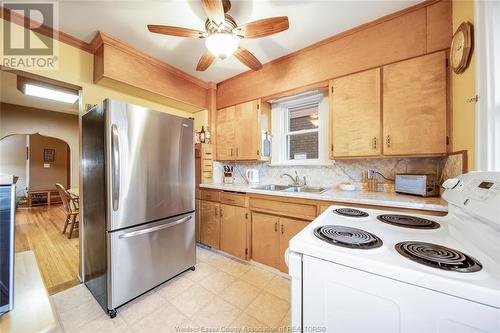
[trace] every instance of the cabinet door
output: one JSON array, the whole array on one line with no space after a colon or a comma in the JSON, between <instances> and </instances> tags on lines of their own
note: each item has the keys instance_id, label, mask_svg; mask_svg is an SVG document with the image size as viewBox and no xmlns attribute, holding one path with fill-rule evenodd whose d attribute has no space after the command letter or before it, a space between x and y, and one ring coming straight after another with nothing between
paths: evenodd
<instances>
[{"instance_id":1,"label":"cabinet door","mask_svg":"<svg viewBox=\"0 0 500 333\"><path fill-rule=\"evenodd\" d=\"M260 139L259 133L260 121L260 113L258 109L259 101L252 101L240 104L235 107L235 111L237 122L233 125L236 130L236 159L241 160L254 160L259 158L258 154Z\"/></svg>"},{"instance_id":2,"label":"cabinet door","mask_svg":"<svg viewBox=\"0 0 500 333\"><path fill-rule=\"evenodd\" d=\"M333 157L377 156L381 154L381 146L380 142L381 128L380 81L380 68L375 69L339 78L331 81L330 94L331 94L330 109L331 118L332 140L331 144L333 148Z\"/></svg>"},{"instance_id":3,"label":"cabinet door","mask_svg":"<svg viewBox=\"0 0 500 333\"><path fill-rule=\"evenodd\" d=\"M252 259L260 263L270 266L278 268L278 258L277 258L279 250L279 217L271 215L256 213L252 213Z\"/></svg>"},{"instance_id":4,"label":"cabinet door","mask_svg":"<svg viewBox=\"0 0 500 333\"><path fill-rule=\"evenodd\" d=\"M220 234L220 249L225 252L231 254L244 260L246 259L246 251L247 229L246 208L223 204L220 204L220 210L221 231Z\"/></svg>"},{"instance_id":5,"label":"cabinet door","mask_svg":"<svg viewBox=\"0 0 500 333\"><path fill-rule=\"evenodd\" d=\"M285 252L289 245L289 241L299 232L310 223L306 221L286 218L279 218L280 226L280 239L279 244L280 244L278 256L278 268L283 272L288 272L288 266L287 266L284 258Z\"/></svg>"},{"instance_id":6,"label":"cabinet door","mask_svg":"<svg viewBox=\"0 0 500 333\"><path fill-rule=\"evenodd\" d=\"M200 229L201 225L200 226L201 217L200 204L201 200L197 199L196 198L195 205L195 238L196 242L201 242L201 233Z\"/></svg>"},{"instance_id":7,"label":"cabinet door","mask_svg":"<svg viewBox=\"0 0 500 333\"><path fill-rule=\"evenodd\" d=\"M201 200L200 205L201 216L200 225L200 232L201 242L204 244L214 248L219 249L220 241L220 224L219 213L220 207L219 203Z\"/></svg>"},{"instance_id":8,"label":"cabinet door","mask_svg":"<svg viewBox=\"0 0 500 333\"><path fill-rule=\"evenodd\" d=\"M236 152L235 148L236 144L236 128L235 124L237 120L236 116L235 107L229 107L217 111L217 129L216 134L217 138L216 143L217 141L217 160L234 160L236 157Z\"/></svg>"},{"instance_id":9,"label":"cabinet door","mask_svg":"<svg viewBox=\"0 0 500 333\"><path fill-rule=\"evenodd\" d=\"M384 142L383 151L385 155L443 154L447 152L447 113L446 70L446 57L444 51L393 64L383 67L383 124Z\"/></svg>"}]
</instances>

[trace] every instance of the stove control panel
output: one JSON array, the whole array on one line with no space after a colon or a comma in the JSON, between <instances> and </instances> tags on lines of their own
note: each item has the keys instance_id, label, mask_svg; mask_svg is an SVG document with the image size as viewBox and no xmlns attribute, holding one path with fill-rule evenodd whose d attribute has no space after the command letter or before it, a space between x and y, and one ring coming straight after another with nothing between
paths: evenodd
<instances>
[{"instance_id":1,"label":"stove control panel","mask_svg":"<svg viewBox=\"0 0 500 333\"><path fill-rule=\"evenodd\" d=\"M442 184L445 189L443 197L450 204L458 207L480 217L493 221L500 216L500 172L471 172L452 179L449 179Z\"/></svg>"},{"instance_id":2,"label":"stove control panel","mask_svg":"<svg viewBox=\"0 0 500 333\"><path fill-rule=\"evenodd\" d=\"M468 198L480 201L486 201L493 200L499 196L500 192L500 182L486 181L479 179L473 179L467 184L465 184L464 192L468 197Z\"/></svg>"}]
</instances>

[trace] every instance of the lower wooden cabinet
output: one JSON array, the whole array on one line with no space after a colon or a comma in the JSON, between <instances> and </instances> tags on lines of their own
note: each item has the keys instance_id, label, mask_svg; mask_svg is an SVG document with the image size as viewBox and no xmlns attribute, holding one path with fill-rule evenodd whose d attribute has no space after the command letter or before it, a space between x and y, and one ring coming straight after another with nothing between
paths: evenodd
<instances>
[{"instance_id":1,"label":"lower wooden cabinet","mask_svg":"<svg viewBox=\"0 0 500 333\"><path fill-rule=\"evenodd\" d=\"M201 242L201 238L200 225L201 220L200 205L201 201L198 199L196 199L195 202L195 241L197 242Z\"/></svg>"},{"instance_id":2,"label":"lower wooden cabinet","mask_svg":"<svg viewBox=\"0 0 500 333\"><path fill-rule=\"evenodd\" d=\"M310 223L309 221L298 220L294 219L280 217L280 245L278 261L278 267L282 272L288 272L288 267L286 264L284 257L285 252L289 245L289 241L298 233Z\"/></svg>"},{"instance_id":3,"label":"lower wooden cabinet","mask_svg":"<svg viewBox=\"0 0 500 333\"><path fill-rule=\"evenodd\" d=\"M290 239L305 227L310 222L301 220L281 217L272 215L252 212L252 259L256 261L279 269L284 272L288 272L288 268L284 259L284 255L289 243Z\"/></svg>"},{"instance_id":4,"label":"lower wooden cabinet","mask_svg":"<svg viewBox=\"0 0 500 333\"><path fill-rule=\"evenodd\" d=\"M220 218L219 220L220 203L208 201L200 200L200 239L201 243L216 249L220 249Z\"/></svg>"},{"instance_id":5,"label":"lower wooden cabinet","mask_svg":"<svg viewBox=\"0 0 500 333\"><path fill-rule=\"evenodd\" d=\"M252 212L252 230L251 234L252 244L252 259L263 264L274 267L278 267L279 237L278 231L279 227L279 217L272 215L258 213Z\"/></svg>"},{"instance_id":6,"label":"lower wooden cabinet","mask_svg":"<svg viewBox=\"0 0 500 333\"><path fill-rule=\"evenodd\" d=\"M220 204L220 249L225 252L245 260L247 253L247 208L224 204Z\"/></svg>"}]
</instances>

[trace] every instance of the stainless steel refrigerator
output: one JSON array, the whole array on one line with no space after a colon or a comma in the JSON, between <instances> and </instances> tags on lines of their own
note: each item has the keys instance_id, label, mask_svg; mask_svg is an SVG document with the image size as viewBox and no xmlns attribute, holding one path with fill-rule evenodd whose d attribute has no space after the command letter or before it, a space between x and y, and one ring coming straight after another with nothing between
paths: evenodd
<instances>
[{"instance_id":1,"label":"stainless steel refrigerator","mask_svg":"<svg viewBox=\"0 0 500 333\"><path fill-rule=\"evenodd\" d=\"M107 99L82 116L82 182L81 189L83 230L84 282L105 311L114 318L117 308L171 278L189 269L195 269L195 201L193 120L179 117L133 105Z\"/></svg>"}]
</instances>

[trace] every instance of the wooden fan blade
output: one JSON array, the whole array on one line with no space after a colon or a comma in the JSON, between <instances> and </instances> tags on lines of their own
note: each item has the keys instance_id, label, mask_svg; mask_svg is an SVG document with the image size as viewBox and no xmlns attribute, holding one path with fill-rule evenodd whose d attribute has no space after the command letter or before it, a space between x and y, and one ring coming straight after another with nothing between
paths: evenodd
<instances>
[{"instance_id":1,"label":"wooden fan blade","mask_svg":"<svg viewBox=\"0 0 500 333\"><path fill-rule=\"evenodd\" d=\"M156 25L147 25L150 32L168 35L181 37L204 38L207 34L204 32L192 29L172 26Z\"/></svg>"},{"instance_id":2,"label":"wooden fan blade","mask_svg":"<svg viewBox=\"0 0 500 333\"><path fill-rule=\"evenodd\" d=\"M200 59L197 65L196 70L199 71L205 71L213 62L215 58L215 57L211 52L207 50Z\"/></svg>"},{"instance_id":3,"label":"wooden fan blade","mask_svg":"<svg viewBox=\"0 0 500 333\"><path fill-rule=\"evenodd\" d=\"M201 0L204 10L209 19L215 23L217 25L221 25L225 20L224 9L222 0Z\"/></svg>"},{"instance_id":4,"label":"wooden fan blade","mask_svg":"<svg viewBox=\"0 0 500 333\"><path fill-rule=\"evenodd\" d=\"M262 65L260 61L249 51L242 47L237 47L239 48L235 51L234 56L241 62L248 67L253 70L258 70L262 68Z\"/></svg>"},{"instance_id":5,"label":"wooden fan blade","mask_svg":"<svg viewBox=\"0 0 500 333\"><path fill-rule=\"evenodd\" d=\"M245 38L257 38L266 36L274 34L289 29L289 24L288 17L283 16L281 17L275 17L263 19L248 23L242 26L235 29L236 34Z\"/></svg>"}]
</instances>

